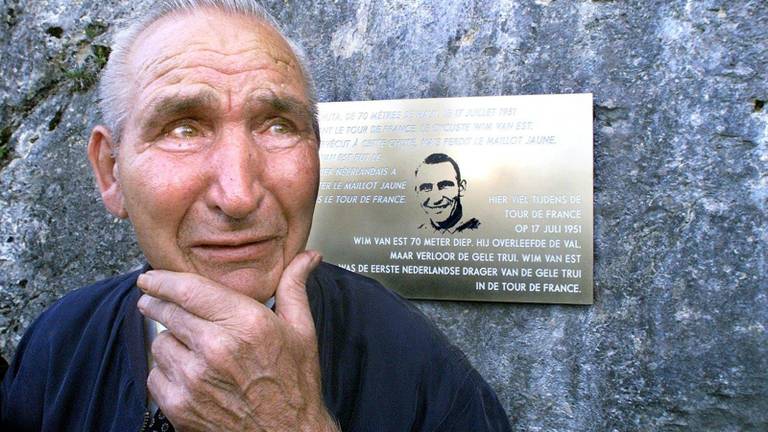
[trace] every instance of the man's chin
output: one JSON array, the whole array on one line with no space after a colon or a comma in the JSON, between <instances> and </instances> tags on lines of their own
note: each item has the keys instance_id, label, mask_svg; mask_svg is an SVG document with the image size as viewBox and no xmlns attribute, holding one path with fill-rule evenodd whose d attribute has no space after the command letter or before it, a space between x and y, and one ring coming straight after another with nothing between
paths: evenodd
<instances>
[{"instance_id":1,"label":"man's chin","mask_svg":"<svg viewBox=\"0 0 768 432\"><path fill-rule=\"evenodd\" d=\"M433 209L427 213L430 217L431 220L442 219L440 218L444 219L443 215L444 211L442 209L438 209L438 210Z\"/></svg>"},{"instance_id":2,"label":"man's chin","mask_svg":"<svg viewBox=\"0 0 768 432\"><path fill-rule=\"evenodd\" d=\"M448 220L450 215L442 214L435 214L434 216L429 219L433 222L431 223L438 225L443 223L447 221Z\"/></svg>"},{"instance_id":3,"label":"man's chin","mask_svg":"<svg viewBox=\"0 0 768 432\"><path fill-rule=\"evenodd\" d=\"M231 269L224 271L218 269L201 275L218 283L256 300L263 303L275 294L281 274L282 267L274 267L269 271L265 271L251 266Z\"/></svg>"}]
</instances>

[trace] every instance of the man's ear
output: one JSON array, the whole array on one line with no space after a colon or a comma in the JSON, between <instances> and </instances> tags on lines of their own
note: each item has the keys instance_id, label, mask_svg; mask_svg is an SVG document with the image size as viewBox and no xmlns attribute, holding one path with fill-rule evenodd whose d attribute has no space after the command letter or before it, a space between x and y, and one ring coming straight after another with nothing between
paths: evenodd
<instances>
[{"instance_id":1,"label":"man's ear","mask_svg":"<svg viewBox=\"0 0 768 432\"><path fill-rule=\"evenodd\" d=\"M128 216L124 203L124 198L119 180L118 163L116 158L117 148L110 131L105 127L100 125L93 128L89 141L88 148L88 156L105 206L110 213L119 218L127 218Z\"/></svg>"},{"instance_id":2,"label":"man's ear","mask_svg":"<svg viewBox=\"0 0 768 432\"><path fill-rule=\"evenodd\" d=\"M458 185L459 193L462 194L466 189L466 179L462 179L459 183Z\"/></svg>"}]
</instances>

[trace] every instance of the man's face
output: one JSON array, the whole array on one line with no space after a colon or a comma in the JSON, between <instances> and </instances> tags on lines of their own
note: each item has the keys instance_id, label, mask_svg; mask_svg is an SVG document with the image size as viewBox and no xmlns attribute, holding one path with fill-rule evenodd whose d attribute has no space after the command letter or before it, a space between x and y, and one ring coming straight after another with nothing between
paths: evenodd
<instances>
[{"instance_id":1,"label":"man's face","mask_svg":"<svg viewBox=\"0 0 768 432\"><path fill-rule=\"evenodd\" d=\"M450 162L442 162L435 164L423 164L419 167L417 181L416 189L423 209L433 223L439 224L447 220L454 212L460 201L461 192L463 191L463 185L458 183L455 170Z\"/></svg>"},{"instance_id":2,"label":"man's face","mask_svg":"<svg viewBox=\"0 0 768 432\"><path fill-rule=\"evenodd\" d=\"M273 295L285 266L305 247L310 228L318 182L318 143L313 131L308 91L296 60L285 41L272 29L253 19L210 11L163 17L143 32L132 49L131 62L134 78L131 110L120 145L116 171L124 207L135 229L139 244L153 268L199 274L262 301Z\"/></svg>"}]
</instances>

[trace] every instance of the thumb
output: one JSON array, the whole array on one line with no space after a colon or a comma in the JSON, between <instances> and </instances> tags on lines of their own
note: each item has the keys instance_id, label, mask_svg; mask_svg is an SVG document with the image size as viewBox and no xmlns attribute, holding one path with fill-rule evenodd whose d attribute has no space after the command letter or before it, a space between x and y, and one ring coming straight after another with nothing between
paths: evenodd
<instances>
[{"instance_id":1,"label":"thumb","mask_svg":"<svg viewBox=\"0 0 768 432\"><path fill-rule=\"evenodd\" d=\"M306 282L309 275L318 265L322 258L318 252L310 250L297 254L283 272L275 294L275 313L303 335L314 335L315 330L308 299L306 292Z\"/></svg>"}]
</instances>

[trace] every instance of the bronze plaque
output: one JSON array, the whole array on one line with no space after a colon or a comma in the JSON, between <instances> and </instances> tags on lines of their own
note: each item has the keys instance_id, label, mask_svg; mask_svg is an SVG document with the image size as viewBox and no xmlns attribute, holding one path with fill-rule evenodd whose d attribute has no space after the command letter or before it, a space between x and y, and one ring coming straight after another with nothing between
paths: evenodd
<instances>
[{"instance_id":1,"label":"bronze plaque","mask_svg":"<svg viewBox=\"0 0 768 432\"><path fill-rule=\"evenodd\" d=\"M319 107L321 136L320 156L321 164L320 187L309 246L322 252L325 260L376 279L409 298L484 301L591 304L593 300L593 193L592 94L570 94L321 103Z\"/></svg>"}]
</instances>

